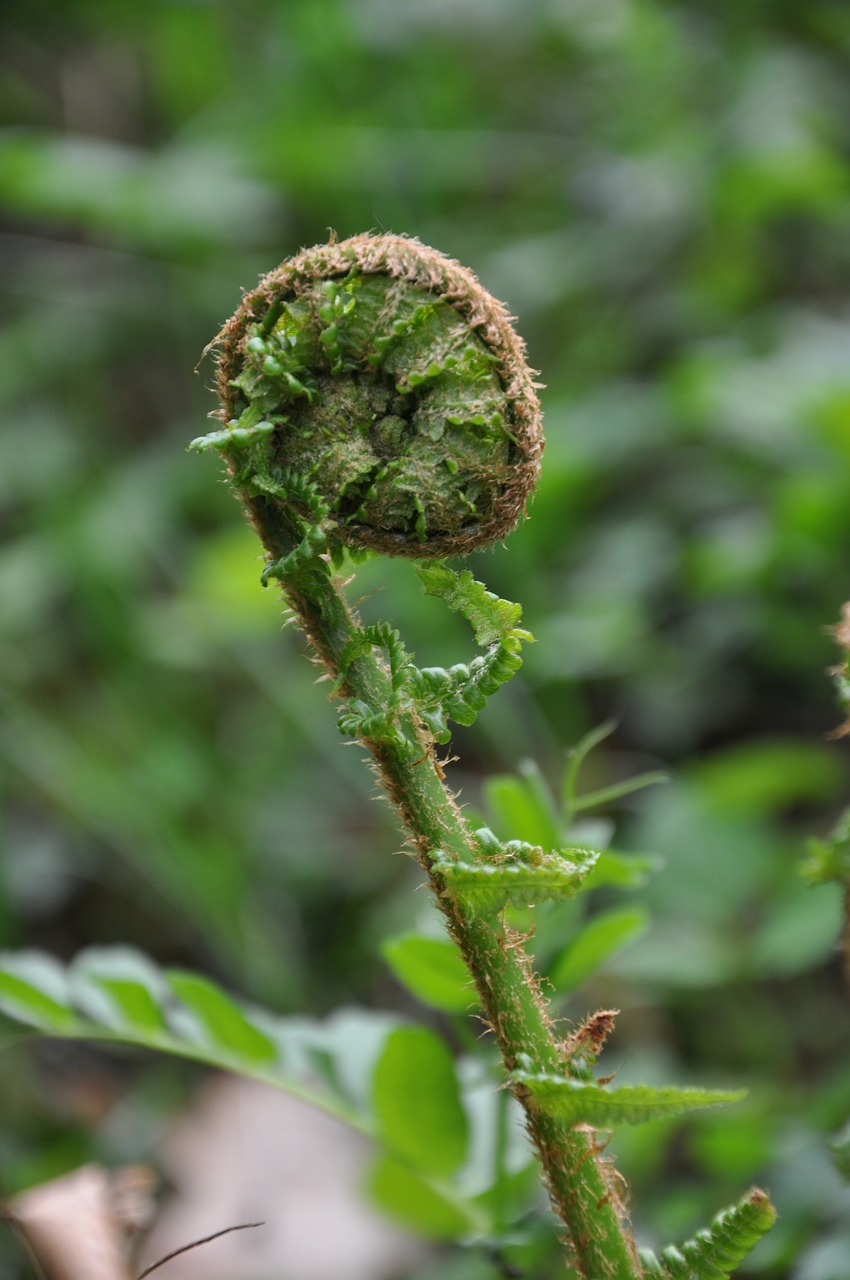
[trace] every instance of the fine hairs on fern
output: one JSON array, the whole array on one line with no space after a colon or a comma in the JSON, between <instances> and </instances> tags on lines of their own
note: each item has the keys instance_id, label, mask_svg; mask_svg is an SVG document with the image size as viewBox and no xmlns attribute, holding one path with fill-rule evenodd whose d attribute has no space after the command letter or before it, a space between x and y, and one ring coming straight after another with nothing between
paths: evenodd
<instances>
[{"instance_id":1,"label":"fine hairs on fern","mask_svg":"<svg viewBox=\"0 0 850 1280\"><path fill-rule=\"evenodd\" d=\"M262 279L216 338L221 427L194 444L222 454L231 482L266 550L265 581L275 580L329 677L342 731L368 751L472 976L481 1009L502 1054L506 1083L522 1106L555 1211L562 1223L569 1265L585 1280L640 1280L644 1275L712 1280L729 1274L771 1224L775 1212L757 1189L688 1244L653 1255L637 1249L623 1201L622 1179L604 1155L606 1128L730 1100L739 1095L694 1090L610 1087L592 1074L603 1036L558 1037L523 939L509 924L504 908L571 897L593 868L588 851L543 849L472 830L446 787L434 746L449 739L448 721L469 725L493 693L518 670L527 633L520 626L520 606L496 598L471 576L442 562L506 537L525 512L538 476L542 447L539 403L522 344L501 304L492 299L468 270L415 240L395 235L363 235L303 251ZM363 626L333 573L344 561L378 552L410 558L425 590L467 619L483 653L468 664L419 670L389 622Z\"/></svg>"}]
</instances>

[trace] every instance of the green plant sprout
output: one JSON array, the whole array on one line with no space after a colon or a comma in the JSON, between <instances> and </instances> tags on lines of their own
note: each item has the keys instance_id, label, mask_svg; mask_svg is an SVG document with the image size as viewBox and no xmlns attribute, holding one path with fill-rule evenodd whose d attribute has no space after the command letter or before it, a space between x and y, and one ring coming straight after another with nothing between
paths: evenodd
<instances>
[{"instance_id":1,"label":"green plant sprout","mask_svg":"<svg viewBox=\"0 0 850 1280\"><path fill-rule=\"evenodd\" d=\"M808 841L806 855L801 867L802 872L812 886L833 882L838 883L844 889L844 924L841 941L845 978L850 986L850 808L841 815L827 840L813 838ZM841 661L830 670L839 704L846 718L832 736L836 738L845 737L850 733L850 602L843 605L841 620L832 630L841 652Z\"/></svg>"},{"instance_id":2,"label":"green plant sprout","mask_svg":"<svg viewBox=\"0 0 850 1280\"><path fill-rule=\"evenodd\" d=\"M222 425L192 446L219 453L267 556L263 582L276 582L329 682L341 733L361 744L402 824L456 949L426 938L391 942L386 952L396 972L458 1018L476 1007L499 1050L501 1090L475 1072L463 1079L445 1043L430 1031L378 1015L345 1014L318 1025L243 1008L203 977L160 970L132 951L88 951L66 970L43 956L8 957L0 970L0 998L8 1016L52 1034L121 1040L188 1056L288 1088L372 1136L383 1150L371 1178L377 1197L390 1206L399 1187L419 1197L418 1226L438 1238L499 1240L509 1232L523 1157L509 1159L509 1113L520 1112L558 1219L568 1273L586 1280L713 1280L730 1275L772 1224L775 1213L766 1194L755 1188L690 1241L655 1253L638 1249L625 1205L623 1180L606 1153L610 1129L737 1100L740 1092L611 1084L593 1072L615 1015L601 1010L564 1037L554 1020L516 914L539 904L568 901L598 883L629 883L647 867L570 841L570 830L583 812L660 779L656 773L584 794L577 787L582 761L611 726L585 739L567 763L560 806L544 795L535 772L489 789L490 805L505 818L518 798L537 812L536 830L499 837L460 812L436 750L451 739L450 722L468 726L519 666L527 634L518 605L502 600L446 559L503 539L523 515L539 473L542 439L535 383L507 314L465 268L411 238L365 235L308 249L266 276L216 338ZM346 598L344 577L361 558L378 553L407 557L424 590L468 621L481 654L464 664L420 669L391 623L364 624ZM485 1178L470 1174L480 1157L469 1116L484 1106L497 1137ZM352 1077L351 1047L370 1065Z\"/></svg>"}]
</instances>

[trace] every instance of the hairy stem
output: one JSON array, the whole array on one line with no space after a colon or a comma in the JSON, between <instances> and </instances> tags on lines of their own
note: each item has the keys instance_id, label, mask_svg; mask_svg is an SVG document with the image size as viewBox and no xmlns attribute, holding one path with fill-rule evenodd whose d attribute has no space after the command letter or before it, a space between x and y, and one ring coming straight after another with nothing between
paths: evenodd
<instances>
[{"instance_id":1,"label":"hairy stem","mask_svg":"<svg viewBox=\"0 0 850 1280\"><path fill-rule=\"evenodd\" d=\"M556 1035L523 939L509 929L501 917L484 918L447 893L439 867L444 857L473 863L482 857L471 832L439 773L432 736L411 713L399 715L399 734L391 739L360 737L372 757L383 788L401 816L429 882L472 975L483 1012L496 1039L508 1073L533 1064L534 1071L564 1075L570 1071L569 1055ZM510 1086L525 1110L527 1127L540 1157L554 1209L565 1226L571 1260L585 1280L639 1280L643 1273L616 1186L616 1175L603 1159L597 1131L576 1126L537 1107L523 1084ZM358 621L333 581L326 560L317 557L281 576L285 597L341 696L375 709L389 705L392 693L391 679L383 663L369 651L348 662L343 653L359 631ZM284 527L280 512L257 498L249 504L252 518L272 560L284 556L294 541L294 532Z\"/></svg>"}]
</instances>

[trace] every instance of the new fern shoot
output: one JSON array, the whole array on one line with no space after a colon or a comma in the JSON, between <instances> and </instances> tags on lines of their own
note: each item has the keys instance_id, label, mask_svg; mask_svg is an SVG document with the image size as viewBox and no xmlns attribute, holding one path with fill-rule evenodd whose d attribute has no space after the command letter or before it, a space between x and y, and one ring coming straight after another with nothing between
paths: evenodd
<instances>
[{"instance_id":1,"label":"new fern shoot","mask_svg":"<svg viewBox=\"0 0 850 1280\"><path fill-rule=\"evenodd\" d=\"M530 637L520 626L520 606L498 599L468 573L445 560L505 538L525 512L539 472L543 441L535 382L507 313L465 268L415 240L393 235L362 235L301 252L265 277L216 338L221 427L193 444L222 454L231 482L266 550L265 581L275 580L330 680L342 733L359 741L371 757L472 978L478 1003L502 1055L505 1082L521 1106L564 1237L568 1264L585 1280L639 1280L645 1276L715 1280L730 1273L774 1220L768 1197L756 1189L688 1245L652 1256L637 1250L624 1201L622 1180L604 1153L609 1127L732 1100L738 1095L675 1089L610 1087L592 1074L612 1018L561 1039L522 937L508 924L505 908L575 895L594 866L594 855L583 849L544 849L471 829L447 787L435 747L450 740L450 721L467 726L521 663L521 647ZM467 619L482 653L468 664L419 669L390 622L364 626L344 595L343 563L377 553L410 558L424 590Z\"/></svg>"}]
</instances>

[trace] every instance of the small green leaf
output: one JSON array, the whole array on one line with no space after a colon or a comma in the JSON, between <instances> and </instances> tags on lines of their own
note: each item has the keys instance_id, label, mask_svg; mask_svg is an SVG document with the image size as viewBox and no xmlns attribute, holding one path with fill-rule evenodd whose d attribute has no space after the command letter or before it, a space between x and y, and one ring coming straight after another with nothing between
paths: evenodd
<instances>
[{"instance_id":1,"label":"small green leaf","mask_svg":"<svg viewBox=\"0 0 850 1280\"><path fill-rule=\"evenodd\" d=\"M565 814L571 819L574 812L579 773L586 758L592 751L614 732L617 726L615 721L607 721L591 730L568 752L562 787L562 803Z\"/></svg>"},{"instance_id":2,"label":"small green leaf","mask_svg":"<svg viewBox=\"0 0 850 1280\"><path fill-rule=\"evenodd\" d=\"M169 977L147 958L127 947L84 950L67 969L50 956L35 952L0 955L0 1034L7 1038L9 1028L32 1027L47 1035L131 1044L238 1071L303 1098L362 1131L371 1130L370 1103L372 1069L394 1018L364 1010L342 1010L323 1022L304 1018L285 1018L258 1010L247 1014L205 977L175 972ZM315 1067L322 1061L328 1065L323 1079Z\"/></svg>"},{"instance_id":3,"label":"small green leaf","mask_svg":"<svg viewBox=\"0 0 850 1280\"><path fill-rule=\"evenodd\" d=\"M526 1088L537 1106L548 1113L559 1116L573 1123L585 1123L597 1127L607 1127L619 1124L638 1124L657 1119L672 1117L694 1110L736 1102L746 1096L746 1090L724 1091L689 1088L638 1086L622 1086L611 1089L598 1084L553 1075L513 1072L511 1079Z\"/></svg>"},{"instance_id":4,"label":"small green leaf","mask_svg":"<svg viewBox=\"0 0 850 1280\"><path fill-rule=\"evenodd\" d=\"M443 563L420 563L415 568L426 594L441 597L452 611L460 612L472 625L477 643L483 647L497 642L506 633L518 627L521 620L521 605L500 599L475 579L469 569L456 572Z\"/></svg>"},{"instance_id":5,"label":"small green leaf","mask_svg":"<svg viewBox=\"0 0 850 1280\"><path fill-rule=\"evenodd\" d=\"M573 898L593 868L597 856L595 851L574 849L566 851L571 857L536 849L505 857L500 860L469 863L443 859L437 863L447 894L463 902L465 906L483 915L496 913L506 906L525 907L548 901L557 901Z\"/></svg>"},{"instance_id":6,"label":"small green leaf","mask_svg":"<svg viewBox=\"0 0 850 1280\"><path fill-rule=\"evenodd\" d=\"M638 775L582 795L573 799L573 812L578 812L607 805L650 786L670 782L669 775L660 771L653 771Z\"/></svg>"},{"instance_id":7,"label":"small green leaf","mask_svg":"<svg viewBox=\"0 0 850 1280\"><path fill-rule=\"evenodd\" d=\"M462 1164L466 1155L468 1139L467 1117L461 1103L453 1059L445 1043L425 1027L400 1027L388 1036L373 1076L373 1103L379 1137L390 1152L411 1162L415 1168L440 1176L449 1175Z\"/></svg>"},{"instance_id":8,"label":"small green leaf","mask_svg":"<svg viewBox=\"0 0 850 1280\"><path fill-rule=\"evenodd\" d=\"M591 920L553 962L547 975L557 991L563 993L576 989L598 970L613 954L634 941L644 933L649 925L649 914L640 906L613 909L598 915Z\"/></svg>"},{"instance_id":9,"label":"small green leaf","mask_svg":"<svg viewBox=\"0 0 850 1280\"><path fill-rule=\"evenodd\" d=\"M623 854L613 850L607 849L600 852L598 860L585 886L589 889L610 885L620 888L636 888L644 885L652 873L658 871L663 865L663 860L655 855Z\"/></svg>"},{"instance_id":10,"label":"small green leaf","mask_svg":"<svg viewBox=\"0 0 850 1280\"><path fill-rule=\"evenodd\" d=\"M48 955L33 950L0 955L0 1008L14 1020L48 1033L62 1033L71 1029L77 1020L68 1005L67 981L62 967Z\"/></svg>"},{"instance_id":11,"label":"small green leaf","mask_svg":"<svg viewBox=\"0 0 850 1280\"><path fill-rule=\"evenodd\" d=\"M826 744L784 737L750 740L701 759L689 769L689 776L696 784L702 801L710 811L741 815L763 816L802 802L825 804L840 793L843 782L843 771L837 754Z\"/></svg>"},{"instance_id":12,"label":"small green leaf","mask_svg":"<svg viewBox=\"0 0 850 1280\"><path fill-rule=\"evenodd\" d=\"M505 839L518 839L546 848L557 847L561 841L559 824L551 803L537 791L529 779L512 775L497 775L486 781L483 790L487 806L494 816L496 828Z\"/></svg>"},{"instance_id":13,"label":"small green leaf","mask_svg":"<svg viewBox=\"0 0 850 1280\"><path fill-rule=\"evenodd\" d=\"M806 849L807 856L799 868L812 887L833 881L845 884L850 880L850 808L844 812L828 838L824 840L812 838L807 842Z\"/></svg>"},{"instance_id":14,"label":"small green leaf","mask_svg":"<svg viewBox=\"0 0 850 1280\"><path fill-rule=\"evenodd\" d=\"M832 1141L831 1145L834 1161L844 1181L850 1183L850 1122L848 1122Z\"/></svg>"},{"instance_id":15,"label":"small green leaf","mask_svg":"<svg viewBox=\"0 0 850 1280\"><path fill-rule=\"evenodd\" d=\"M643 1280L670 1280L668 1272L654 1252L649 1249L639 1249L638 1254L642 1269Z\"/></svg>"},{"instance_id":16,"label":"small green leaf","mask_svg":"<svg viewBox=\"0 0 850 1280\"><path fill-rule=\"evenodd\" d=\"M94 1020L118 1031L130 1031L143 1037L168 1032L161 1008L166 989L159 971L146 957L130 948L117 947L104 949L90 948L81 953L69 969L69 980L75 1004Z\"/></svg>"},{"instance_id":17,"label":"small green leaf","mask_svg":"<svg viewBox=\"0 0 850 1280\"><path fill-rule=\"evenodd\" d=\"M766 1193L754 1187L743 1200L718 1214L707 1229L701 1231L679 1247L671 1246L662 1251L661 1258L670 1280L722 1280L736 1269L776 1221L776 1212Z\"/></svg>"},{"instance_id":18,"label":"small green leaf","mask_svg":"<svg viewBox=\"0 0 850 1280\"><path fill-rule=\"evenodd\" d=\"M249 1064L275 1061L278 1049L269 1036L249 1021L244 1012L216 986L201 976L182 971L170 970L166 976L172 991L194 1016L196 1037L233 1056L237 1063L241 1060ZM180 1011L175 1011L175 1021L179 1020L181 1032L192 1038L192 1029L185 1018L180 1017Z\"/></svg>"},{"instance_id":19,"label":"small green leaf","mask_svg":"<svg viewBox=\"0 0 850 1280\"><path fill-rule=\"evenodd\" d=\"M316 1065L334 1088L364 1116L371 1112L372 1080L375 1066L382 1052L387 1036L401 1024L401 1019L392 1014L345 1006L336 1010L321 1023L299 1018L288 1019L284 1047L287 1066L299 1060L308 1074L314 1075Z\"/></svg>"},{"instance_id":20,"label":"small green leaf","mask_svg":"<svg viewBox=\"0 0 850 1280\"><path fill-rule=\"evenodd\" d=\"M441 1241L455 1240L470 1234L479 1226L469 1208L455 1194L445 1195L421 1179L405 1165L391 1157L381 1156L374 1162L368 1184L371 1195L379 1207L412 1231L430 1240Z\"/></svg>"},{"instance_id":21,"label":"small green leaf","mask_svg":"<svg viewBox=\"0 0 850 1280\"><path fill-rule=\"evenodd\" d=\"M411 933L387 940L382 946L383 954L396 978L422 1002L445 1013L466 1013L473 1007L477 999L468 971L455 944L447 938L433 938Z\"/></svg>"}]
</instances>

